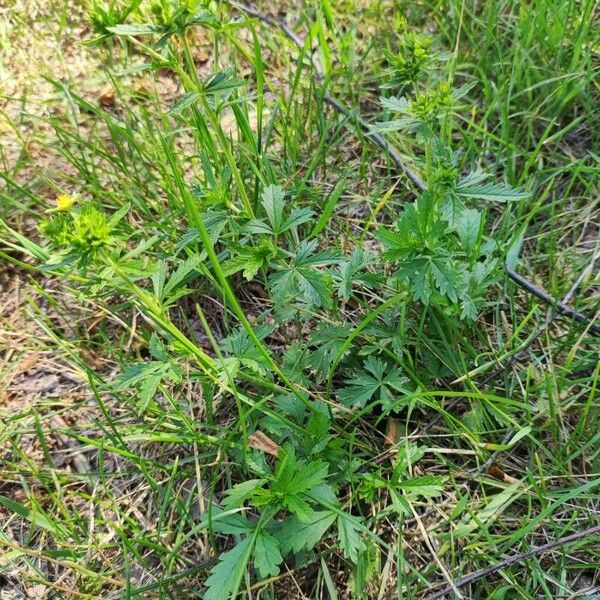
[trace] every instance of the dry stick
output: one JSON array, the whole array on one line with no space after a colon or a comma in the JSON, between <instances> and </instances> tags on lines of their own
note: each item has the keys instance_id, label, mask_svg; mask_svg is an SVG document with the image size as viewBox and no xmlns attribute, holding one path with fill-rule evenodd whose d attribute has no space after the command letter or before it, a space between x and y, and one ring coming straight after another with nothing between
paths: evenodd
<instances>
[{"instance_id":1,"label":"dry stick","mask_svg":"<svg viewBox=\"0 0 600 600\"><path fill-rule=\"evenodd\" d=\"M553 321L555 317L554 311L550 308L545 323L541 325L529 341L526 347L513 356L508 362L494 370L481 384L482 386L487 384L494 380L497 376L509 367L519 361L528 347L546 331ZM585 278L592 270L596 260L600 254L595 254L588 265L579 275L576 280L563 298L558 304L564 306L572 299L575 293ZM479 468L474 470L466 483L467 484L474 480L477 476L485 471L491 466L500 451L495 451ZM503 438L501 444L506 445L516 433L514 429L510 429ZM443 417L439 413L429 424L429 428L433 427ZM457 405L460 400L458 399L450 403L446 410L450 410Z\"/></svg>"},{"instance_id":2,"label":"dry stick","mask_svg":"<svg viewBox=\"0 0 600 600\"><path fill-rule=\"evenodd\" d=\"M600 257L600 254L595 254L586 268L582 271L561 302L565 304L570 301L585 278L592 270L596 259ZM471 471L466 481L461 484L461 489L464 489L481 474L485 472L493 463L500 451L494 451L481 466ZM522 357L525 348L518 353L506 364L501 366L497 369L488 377L484 380L483 384L489 383L503 371L516 362ZM530 341L529 346L547 329L554 319L554 315L551 309L548 313L548 317L545 323L541 326ZM502 447L508 444L517 431L510 429L505 435L501 442ZM423 518L436 512L438 508L438 504L425 510L421 517ZM442 418L439 413L429 424L429 429L434 425ZM445 409L448 411L455 407L460 400L455 400ZM388 456L387 452L384 456Z\"/></svg>"},{"instance_id":3,"label":"dry stick","mask_svg":"<svg viewBox=\"0 0 600 600\"><path fill-rule=\"evenodd\" d=\"M480 385L485 385L497 377L502 371L519 361L531 344L542 335L547 328L551 325L555 318L554 310L551 307L548 311L545 323L541 325L526 345L505 364L497 368L487 377L483 381ZM576 291L584 280L593 270L595 262L600 256L600 252L593 254L591 261L584 270L583 269L576 280L567 293L562 299L560 305L567 305L572 299Z\"/></svg>"},{"instance_id":4,"label":"dry stick","mask_svg":"<svg viewBox=\"0 0 600 600\"><path fill-rule=\"evenodd\" d=\"M323 95L323 100L361 128L376 145L386 152L392 161L414 184L420 191L424 191L426 187L423 181L404 161L399 154L385 139L382 135L372 129L369 123L344 105L326 90ZM590 330L597 335L600 335L600 326L594 325L588 317L570 308L563 303L553 298L505 264L505 268L508 275L515 283L565 316L569 317L588 325ZM295 45L301 49L305 47L305 40L298 35L279 19L263 14L251 7L234 1L229 1L231 6L271 26L279 28ZM324 77L323 67L315 56L311 54L310 59L319 81L323 81Z\"/></svg>"},{"instance_id":5,"label":"dry stick","mask_svg":"<svg viewBox=\"0 0 600 600\"><path fill-rule=\"evenodd\" d=\"M535 547L526 552L520 553L504 559L495 565L474 572L455 583L455 587L459 588L474 582L505 568L534 556L541 554L553 549L578 540L600 534L600 524L588 529L545 544L541 546ZM447 586L441 590L425 597L424 600L436 600L445 596L453 591L451 587Z\"/></svg>"},{"instance_id":6,"label":"dry stick","mask_svg":"<svg viewBox=\"0 0 600 600\"><path fill-rule=\"evenodd\" d=\"M562 301L555 299L523 277L517 273L509 266L505 265L506 272L511 279L521 287L547 304L557 311L564 315L587 325L592 332L596 335L600 335L600 327L592 323L590 319L580 312L570 308Z\"/></svg>"}]
</instances>

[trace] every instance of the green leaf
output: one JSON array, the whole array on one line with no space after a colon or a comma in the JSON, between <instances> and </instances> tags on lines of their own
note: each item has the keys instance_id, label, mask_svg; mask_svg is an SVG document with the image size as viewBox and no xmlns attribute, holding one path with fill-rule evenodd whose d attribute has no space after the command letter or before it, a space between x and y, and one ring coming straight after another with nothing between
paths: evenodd
<instances>
[{"instance_id":1,"label":"green leaf","mask_svg":"<svg viewBox=\"0 0 600 600\"><path fill-rule=\"evenodd\" d=\"M463 178L455 189L456 195L466 198L476 198L500 203L524 199L529 197L530 193L519 190L506 185L495 183L481 183L490 176L480 171L475 171Z\"/></svg>"},{"instance_id":2,"label":"green leaf","mask_svg":"<svg viewBox=\"0 0 600 600\"><path fill-rule=\"evenodd\" d=\"M30 509L21 504L10 499L4 496L0 495L0 505L15 513L28 521L33 525L46 530L61 539L66 535L64 528L47 517L41 510L35 509Z\"/></svg>"},{"instance_id":3,"label":"green leaf","mask_svg":"<svg viewBox=\"0 0 600 600\"><path fill-rule=\"evenodd\" d=\"M209 519L207 514L203 519L202 524L204 525L203 529L225 534L236 535L250 533L254 530L254 525L250 523L244 515L236 513L232 511L223 511L219 506L213 506L211 515Z\"/></svg>"},{"instance_id":4,"label":"green leaf","mask_svg":"<svg viewBox=\"0 0 600 600\"><path fill-rule=\"evenodd\" d=\"M280 551L279 543L275 538L265 531L262 531L257 535L254 550L254 565L258 572L261 578L265 578L278 575L280 571L279 565L284 561Z\"/></svg>"},{"instance_id":5,"label":"green leaf","mask_svg":"<svg viewBox=\"0 0 600 600\"><path fill-rule=\"evenodd\" d=\"M360 533L364 528L359 518L355 516L345 513L339 514L337 520L339 541L345 557L351 560L352 562L357 563L359 554L364 551L366 547Z\"/></svg>"},{"instance_id":6,"label":"green leaf","mask_svg":"<svg viewBox=\"0 0 600 600\"><path fill-rule=\"evenodd\" d=\"M362 272L371 264L375 261L375 255L365 251L361 248L355 248L350 259L341 263L339 269L341 279L338 290L338 296L348 301L352 294L354 284L361 283L367 287L372 287L379 281L377 276Z\"/></svg>"},{"instance_id":7,"label":"green leaf","mask_svg":"<svg viewBox=\"0 0 600 600\"><path fill-rule=\"evenodd\" d=\"M216 27L220 25L218 17L212 11L205 9L201 9L194 13L188 22L189 24L202 25L206 25Z\"/></svg>"},{"instance_id":8,"label":"green leaf","mask_svg":"<svg viewBox=\"0 0 600 600\"><path fill-rule=\"evenodd\" d=\"M274 233L276 234L280 233L280 228L283 222L284 200L285 195L281 187L276 185L270 185L264 189L261 198L261 203L267 215L268 220Z\"/></svg>"},{"instance_id":9,"label":"green leaf","mask_svg":"<svg viewBox=\"0 0 600 600\"><path fill-rule=\"evenodd\" d=\"M449 267L447 262L439 259L434 259L430 266L433 277L437 287L443 295L445 295L453 302L457 302L457 287L459 282L454 271Z\"/></svg>"},{"instance_id":10,"label":"green leaf","mask_svg":"<svg viewBox=\"0 0 600 600\"><path fill-rule=\"evenodd\" d=\"M398 483L398 487L406 492L409 496L430 498L439 496L443 492L444 486L444 480L441 476L425 475L427 476L418 477L407 480Z\"/></svg>"},{"instance_id":11,"label":"green leaf","mask_svg":"<svg viewBox=\"0 0 600 600\"><path fill-rule=\"evenodd\" d=\"M250 233L254 233L272 235L274 233L271 227L265 222L259 219L253 219L247 222L243 228L243 230Z\"/></svg>"},{"instance_id":12,"label":"green leaf","mask_svg":"<svg viewBox=\"0 0 600 600\"><path fill-rule=\"evenodd\" d=\"M342 193L346 179L342 179L336 186L329 196L318 220L313 229L308 237L312 238L319 234L326 226Z\"/></svg>"},{"instance_id":13,"label":"green leaf","mask_svg":"<svg viewBox=\"0 0 600 600\"><path fill-rule=\"evenodd\" d=\"M193 255L180 264L176 270L165 284L162 290L162 298L166 298L170 293L174 291L179 284L191 273L197 268L201 261L201 257L198 255Z\"/></svg>"},{"instance_id":14,"label":"green leaf","mask_svg":"<svg viewBox=\"0 0 600 600\"><path fill-rule=\"evenodd\" d=\"M290 214L285 220L281 226L279 233L282 233L290 229L298 226L310 220L314 215L314 211L306 208L293 208Z\"/></svg>"},{"instance_id":15,"label":"green leaf","mask_svg":"<svg viewBox=\"0 0 600 600\"><path fill-rule=\"evenodd\" d=\"M510 244L506 253L505 261L507 266L513 270L516 268L519 257L523 243L524 239L524 235L525 231L523 230Z\"/></svg>"},{"instance_id":16,"label":"green leaf","mask_svg":"<svg viewBox=\"0 0 600 600\"><path fill-rule=\"evenodd\" d=\"M394 112L405 113L410 105L408 101L405 97L395 97L393 96L388 98L382 97L380 99L383 107Z\"/></svg>"},{"instance_id":17,"label":"green leaf","mask_svg":"<svg viewBox=\"0 0 600 600\"><path fill-rule=\"evenodd\" d=\"M340 260L336 252L324 251L312 254L312 252L316 246L316 239L309 242L303 242L299 245L296 255L289 266L271 276L269 284L275 303L281 305L299 298L307 304L317 307L323 306L327 308L332 305L330 283L329 276L314 267L336 263Z\"/></svg>"},{"instance_id":18,"label":"green leaf","mask_svg":"<svg viewBox=\"0 0 600 600\"><path fill-rule=\"evenodd\" d=\"M162 373L158 373L149 376L144 379L139 390L139 399L137 404L138 412L141 415L146 409L155 396L162 377Z\"/></svg>"},{"instance_id":19,"label":"green leaf","mask_svg":"<svg viewBox=\"0 0 600 600\"><path fill-rule=\"evenodd\" d=\"M460 240L467 251L469 252L476 246L481 228L482 216L478 210L474 209L464 209L457 214L455 218L455 228Z\"/></svg>"},{"instance_id":20,"label":"green leaf","mask_svg":"<svg viewBox=\"0 0 600 600\"><path fill-rule=\"evenodd\" d=\"M303 492L307 492L324 482L328 472L328 464L320 460L307 463L306 461L297 459L293 447L287 446L280 454L275 471L275 480L272 487L273 491L280 494L296 495Z\"/></svg>"},{"instance_id":21,"label":"green leaf","mask_svg":"<svg viewBox=\"0 0 600 600\"><path fill-rule=\"evenodd\" d=\"M308 522L303 522L294 516L289 517L283 521L280 525L277 536L280 541L281 549L284 554L291 552L299 552L302 550L310 550L321 540L323 536L336 519L337 515L331 511L313 511L311 520Z\"/></svg>"},{"instance_id":22,"label":"green leaf","mask_svg":"<svg viewBox=\"0 0 600 600\"><path fill-rule=\"evenodd\" d=\"M364 364L365 371L361 372L352 380L347 381L348 386L339 391L339 395L341 402L346 405L363 407L372 399L379 400L387 406L394 401L395 391L406 392L407 379L403 376L401 370L396 367L388 370L388 364L376 357L369 355Z\"/></svg>"},{"instance_id":23,"label":"green leaf","mask_svg":"<svg viewBox=\"0 0 600 600\"><path fill-rule=\"evenodd\" d=\"M206 94L214 94L235 89L241 86L246 82L243 79L237 78L233 69L226 69L228 70L218 72L212 75L209 80L204 83L204 90Z\"/></svg>"},{"instance_id":24,"label":"green leaf","mask_svg":"<svg viewBox=\"0 0 600 600\"><path fill-rule=\"evenodd\" d=\"M248 536L235 545L235 547L219 556L219 562L211 570L211 575L206 579L205 584L207 588L204 596L204 600L227 600L232 592L234 592L245 574L252 546L252 536Z\"/></svg>"},{"instance_id":25,"label":"green leaf","mask_svg":"<svg viewBox=\"0 0 600 600\"><path fill-rule=\"evenodd\" d=\"M331 290L328 280L324 274L313 269L304 268L296 270L296 278L299 289L306 303L318 307L323 306L327 307L331 306Z\"/></svg>"},{"instance_id":26,"label":"green leaf","mask_svg":"<svg viewBox=\"0 0 600 600\"><path fill-rule=\"evenodd\" d=\"M176 116L180 114L188 107L194 104L201 96L199 92L188 92L179 98L174 104L168 112L172 115Z\"/></svg>"},{"instance_id":27,"label":"green leaf","mask_svg":"<svg viewBox=\"0 0 600 600\"><path fill-rule=\"evenodd\" d=\"M161 33L165 30L163 28L148 24L120 24L105 28L112 33L119 36L124 36L147 35L152 34Z\"/></svg>"},{"instance_id":28,"label":"green leaf","mask_svg":"<svg viewBox=\"0 0 600 600\"><path fill-rule=\"evenodd\" d=\"M240 506L249 498L254 495L255 491L263 485L267 481L264 479L252 479L237 484L228 489L225 493L226 497L223 502L223 506L228 508Z\"/></svg>"},{"instance_id":29,"label":"green leaf","mask_svg":"<svg viewBox=\"0 0 600 600\"><path fill-rule=\"evenodd\" d=\"M244 278L249 281L253 279L261 268L268 265L270 259L275 256L276 250L269 240L265 240L258 245L246 247L242 246L237 249L238 254L225 262L223 265L224 274L228 276L233 274L242 270Z\"/></svg>"}]
</instances>

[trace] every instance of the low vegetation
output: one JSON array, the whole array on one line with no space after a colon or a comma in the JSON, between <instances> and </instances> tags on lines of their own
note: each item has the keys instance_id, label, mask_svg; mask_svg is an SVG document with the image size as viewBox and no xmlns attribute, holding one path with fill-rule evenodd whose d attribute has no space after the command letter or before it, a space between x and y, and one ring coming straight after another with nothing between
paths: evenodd
<instances>
[{"instance_id":1,"label":"low vegetation","mask_svg":"<svg viewBox=\"0 0 600 600\"><path fill-rule=\"evenodd\" d=\"M3 322L4 386L0 386L0 583L25 597L122 598L495 598L570 598L600 593L598 541L598 328L598 98L599 32L595 1L521 2L329 2L244 7L232 2L94 0L85 5L86 45L103 86L99 93L49 72L38 75L50 91L43 135L10 118L20 144L18 156L3 153L0 257L29 287L19 309L37 332L18 345L18 329L8 316ZM42 389L30 399L15 386L32 367L31 356L52 358L53 373L70 372L70 388ZM59 3L49 11L69 29L78 19ZM40 171L30 147L34 142L55 164ZM30 110L27 98L3 97L8 106L21 101L21 117Z\"/></svg>"}]
</instances>

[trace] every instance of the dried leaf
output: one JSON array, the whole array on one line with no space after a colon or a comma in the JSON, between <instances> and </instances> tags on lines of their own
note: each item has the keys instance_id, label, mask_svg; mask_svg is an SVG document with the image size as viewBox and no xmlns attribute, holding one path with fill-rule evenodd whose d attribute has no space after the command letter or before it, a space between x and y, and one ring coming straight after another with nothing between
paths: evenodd
<instances>
[{"instance_id":1,"label":"dried leaf","mask_svg":"<svg viewBox=\"0 0 600 600\"><path fill-rule=\"evenodd\" d=\"M280 447L277 443L270 439L267 435L260 431L257 431L249 436L249 445L253 448L259 450L277 457L280 449Z\"/></svg>"}]
</instances>

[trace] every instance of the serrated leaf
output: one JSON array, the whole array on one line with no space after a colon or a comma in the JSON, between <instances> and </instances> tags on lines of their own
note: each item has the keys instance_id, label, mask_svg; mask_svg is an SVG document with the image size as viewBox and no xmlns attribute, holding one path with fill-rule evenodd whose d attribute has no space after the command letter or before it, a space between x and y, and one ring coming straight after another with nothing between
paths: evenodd
<instances>
[{"instance_id":1,"label":"serrated leaf","mask_svg":"<svg viewBox=\"0 0 600 600\"><path fill-rule=\"evenodd\" d=\"M339 515L337 519L338 529L338 534L339 542L345 557L351 560L352 562L357 563L359 554L365 550L365 545L360 533L363 529L363 525L358 517L344 513Z\"/></svg>"},{"instance_id":2,"label":"serrated leaf","mask_svg":"<svg viewBox=\"0 0 600 600\"><path fill-rule=\"evenodd\" d=\"M297 283L300 291L306 303L318 307L322 306L329 307L331 304L331 291L326 277L324 274L312 269L304 268L296 270Z\"/></svg>"},{"instance_id":3,"label":"serrated leaf","mask_svg":"<svg viewBox=\"0 0 600 600\"><path fill-rule=\"evenodd\" d=\"M252 497L257 489L263 486L266 481L265 479L252 479L237 484L228 489L225 493L226 498L222 502L223 506L227 508L241 506L248 498Z\"/></svg>"},{"instance_id":4,"label":"serrated leaf","mask_svg":"<svg viewBox=\"0 0 600 600\"><path fill-rule=\"evenodd\" d=\"M155 374L145 377L139 389L139 400L137 404L139 414L143 413L146 409L151 401L155 396L162 377L161 373Z\"/></svg>"},{"instance_id":5,"label":"serrated leaf","mask_svg":"<svg viewBox=\"0 0 600 600\"><path fill-rule=\"evenodd\" d=\"M257 535L254 550L254 565L258 572L261 578L265 578L278 575L280 571L279 565L284 561L280 551L279 543L275 538L265 531L262 531Z\"/></svg>"},{"instance_id":6,"label":"serrated leaf","mask_svg":"<svg viewBox=\"0 0 600 600\"><path fill-rule=\"evenodd\" d=\"M315 348L311 350L308 358L310 366L320 374L326 374L332 362L340 350L348 336L348 332L347 327L324 324L311 334L310 343Z\"/></svg>"},{"instance_id":7,"label":"serrated leaf","mask_svg":"<svg viewBox=\"0 0 600 600\"><path fill-rule=\"evenodd\" d=\"M161 298L165 298L193 271L197 268L201 261L201 257L198 255L191 255L188 259L181 263L162 288Z\"/></svg>"},{"instance_id":8,"label":"serrated leaf","mask_svg":"<svg viewBox=\"0 0 600 600\"><path fill-rule=\"evenodd\" d=\"M226 261L223 265L224 275L229 276L242 270L244 278L248 281L252 280L256 275L263 265L267 263L264 256L256 252L252 252L252 249L247 249L242 251L236 256Z\"/></svg>"},{"instance_id":9,"label":"serrated leaf","mask_svg":"<svg viewBox=\"0 0 600 600\"><path fill-rule=\"evenodd\" d=\"M289 517L282 522L278 532L278 536L283 553L287 554L292 551L297 552L304 550L310 550L318 543L335 520L337 515L331 511L313 511L311 522L302 522L298 518L293 516Z\"/></svg>"},{"instance_id":10,"label":"serrated leaf","mask_svg":"<svg viewBox=\"0 0 600 600\"><path fill-rule=\"evenodd\" d=\"M293 447L287 447L281 454L276 466L275 473L275 481L272 486L272 490L276 493L284 495L295 495L309 491L313 488L323 483L328 474L328 464L320 460L307 463L306 461L297 459Z\"/></svg>"},{"instance_id":11,"label":"serrated leaf","mask_svg":"<svg viewBox=\"0 0 600 600\"><path fill-rule=\"evenodd\" d=\"M478 312L476 307L471 297L465 294L461 298L461 319L474 321L477 317Z\"/></svg>"},{"instance_id":12,"label":"serrated leaf","mask_svg":"<svg viewBox=\"0 0 600 600\"><path fill-rule=\"evenodd\" d=\"M211 518L204 517L202 521L206 530L210 529L215 532L232 535L239 535L253 532L254 526L244 515L230 511L223 511L219 506L213 506L212 511Z\"/></svg>"},{"instance_id":13,"label":"serrated leaf","mask_svg":"<svg viewBox=\"0 0 600 600\"><path fill-rule=\"evenodd\" d=\"M163 33L163 28L148 24L120 24L105 28L115 35L124 36L146 35L159 33Z\"/></svg>"},{"instance_id":14,"label":"serrated leaf","mask_svg":"<svg viewBox=\"0 0 600 600\"><path fill-rule=\"evenodd\" d=\"M157 333L153 333L150 340L149 345L149 351L152 357L157 360L165 362L168 361L168 356L166 348L164 344L156 334Z\"/></svg>"},{"instance_id":15,"label":"serrated leaf","mask_svg":"<svg viewBox=\"0 0 600 600\"><path fill-rule=\"evenodd\" d=\"M218 72L211 76L209 80L204 83L204 90L206 94L214 94L235 89L246 83L243 79L237 78L233 69L226 69L228 70Z\"/></svg>"},{"instance_id":16,"label":"serrated leaf","mask_svg":"<svg viewBox=\"0 0 600 600\"><path fill-rule=\"evenodd\" d=\"M436 258L431 264L431 271L437 287L443 295L445 295L453 302L457 302L457 296L456 287L458 283L455 272L446 263Z\"/></svg>"},{"instance_id":17,"label":"serrated leaf","mask_svg":"<svg viewBox=\"0 0 600 600\"><path fill-rule=\"evenodd\" d=\"M468 198L473 198L502 203L520 200L530 197L530 193L519 190L506 185L491 183L479 185L474 185L466 186L464 180L456 187L455 192L459 197Z\"/></svg>"},{"instance_id":18,"label":"serrated leaf","mask_svg":"<svg viewBox=\"0 0 600 600\"><path fill-rule=\"evenodd\" d=\"M341 280L338 290L338 296L348 301L352 293L353 287L355 283L359 282L363 283L366 287L370 287L375 284L376 280L371 281L368 274L360 273L375 260L375 256L365 251L361 248L355 248L350 259L341 263L339 269Z\"/></svg>"},{"instance_id":19,"label":"serrated leaf","mask_svg":"<svg viewBox=\"0 0 600 600\"><path fill-rule=\"evenodd\" d=\"M398 487L406 492L410 495L416 497L422 497L429 498L438 496L443 492L444 486L444 480L442 477L431 475L425 475L427 476L418 477L403 481L398 483Z\"/></svg>"},{"instance_id":20,"label":"serrated leaf","mask_svg":"<svg viewBox=\"0 0 600 600\"><path fill-rule=\"evenodd\" d=\"M268 220L274 233L278 234L283 221L284 201L285 194L280 186L276 185L270 185L264 189L261 198L261 203L267 215Z\"/></svg>"},{"instance_id":21,"label":"serrated leaf","mask_svg":"<svg viewBox=\"0 0 600 600\"><path fill-rule=\"evenodd\" d=\"M261 220L257 219L253 219L244 225L243 230L252 233L264 234L271 235L274 233L271 227L265 222Z\"/></svg>"},{"instance_id":22,"label":"serrated leaf","mask_svg":"<svg viewBox=\"0 0 600 600\"><path fill-rule=\"evenodd\" d=\"M402 113L406 112L409 106L408 100L404 97L395 97L393 96L388 98L382 97L380 98L381 104L383 107L394 112Z\"/></svg>"},{"instance_id":23,"label":"serrated leaf","mask_svg":"<svg viewBox=\"0 0 600 600\"><path fill-rule=\"evenodd\" d=\"M354 379L346 381L348 385L340 390L339 395L341 402L346 405L363 407L373 399L383 402L387 407L393 400L393 390L405 392L406 379L398 368L388 369L387 363L376 357L369 355L364 364L364 371L359 373Z\"/></svg>"},{"instance_id":24,"label":"serrated leaf","mask_svg":"<svg viewBox=\"0 0 600 600\"><path fill-rule=\"evenodd\" d=\"M296 227L308 221L313 217L315 213L311 209L305 208L301 208L297 207L293 208L290 214L285 220L282 224L279 233L282 233L294 227Z\"/></svg>"},{"instance_id":25,"label":"serrated leaf","mask_svg":"<svg viewBox=\"0 0 600 600\"><path fill-rule=\"evenodd\" d=\"M468 208L459 212L455 217L454 221L456 231L463 245L467 251L471 251L475 246L477 242L481 228L482 214L477 210Z\"/></svg>"},{"instance_id":26,"label":"serrated leaf","mask_svg":"<svg viewBox=\"0 0 600 600\"><path fill-rule=\"evenodd\" d=\"M211 575L206 579L205 583L207 589L204 595L204 600L227 600L232 592L234 592L241 582L246 571L252 545L252 536L248 536L236 544L235 547L219 556L219 562L210 571Z\"/></svg>"},{"instance_id":27,"label":"serrated leaf","mask_svg":"<svg viewBox=\"0 0 600 600\"><path fill-rule=\"evenodd\" d=\"M214 26L218 26L220 23L218 18L212 11L205 9L200 9L193 15L189 21L190 24L201 24Z\"/></svg>"}]
</instances>

